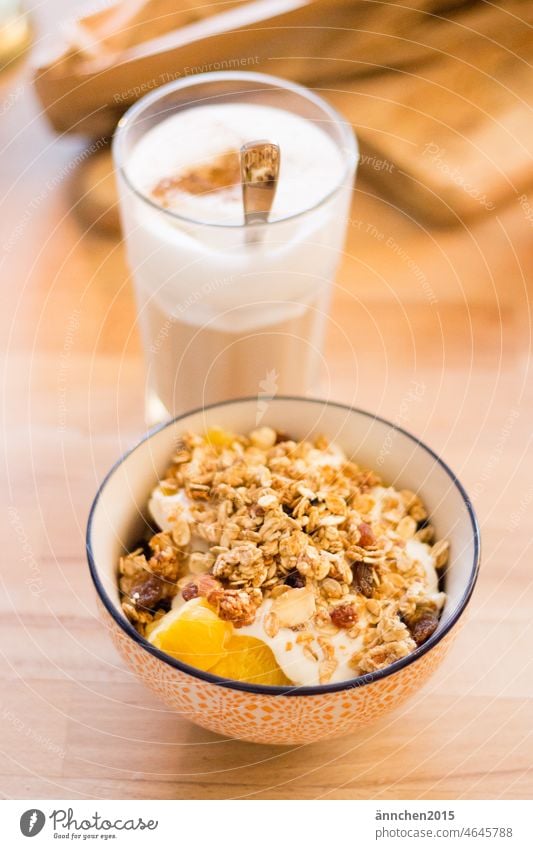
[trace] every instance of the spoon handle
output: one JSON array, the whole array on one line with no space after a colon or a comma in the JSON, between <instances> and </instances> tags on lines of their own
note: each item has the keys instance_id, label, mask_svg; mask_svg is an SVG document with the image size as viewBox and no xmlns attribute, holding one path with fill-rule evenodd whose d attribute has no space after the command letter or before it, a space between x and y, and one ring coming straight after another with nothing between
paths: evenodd
<instances>
[{"instance_id":1,"label":"spoon handle","mask_svg":"<svg viewBox=\"0 0 533 849\"><path fill-rule=\"evenodd\" d=\"M241 177L245 224L250 225L267 222L273 203L278 181L280 161L280 150L278 145L268 141L260 140L244 144L240 149Z\"/></svg>"}]
</instances>

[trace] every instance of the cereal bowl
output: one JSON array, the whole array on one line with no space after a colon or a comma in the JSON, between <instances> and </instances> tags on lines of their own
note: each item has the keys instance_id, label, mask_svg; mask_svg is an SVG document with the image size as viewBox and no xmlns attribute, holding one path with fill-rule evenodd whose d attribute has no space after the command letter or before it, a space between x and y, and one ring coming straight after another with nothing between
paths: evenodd
<instances>
[{"instance_id":1,"label":"cereal bowl","mask_svg":"<svg viewBox=\"0 0 533 849\"><path fill-rule=\"evenodd\" d=\"M118 651L133 673L171 708L188 719L217 733L258 743L291 745L344 735L370 723L399 705L424 684L445 656L472 593L478 573L480 545L478 525L470 500L452 472L434 452L402 428L367 412L335 403L301 398L279 397L269 400L253 398L239 399L206 407L181 416L149 433L111 469L98 491L91 510L87 532L87 553L91 575L97 591L100 614ZM335 683L312 686L267 686L223 678L189 665L164 652L140 635L122 611L117 576L117 562L139 536L150 492L162 474L183 432L204 432L215 426L238 433L252 431L259 422L300 440L322 432L365 467L378 470L387 483L417 492L426 504L438 535L450 541L450 558L444 579L446 599L436 630L420 647L384 668Z\"/></svg>"}]
</instances>

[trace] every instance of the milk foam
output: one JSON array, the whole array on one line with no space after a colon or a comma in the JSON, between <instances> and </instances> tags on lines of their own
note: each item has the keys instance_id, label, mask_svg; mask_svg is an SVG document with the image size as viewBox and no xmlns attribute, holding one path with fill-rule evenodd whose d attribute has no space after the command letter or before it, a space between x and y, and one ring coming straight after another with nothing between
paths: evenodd
<instances>
[{"instance_id":1,"label":"milk foam","mask_svg":"<svg viewBox=\"0 0 533 849\"><path fill-rule=\"evenodd\" d=\"M321 127L299 116L275 107L241 103L229 103L193 107L173 115L149 130L136 145L126 165L126 171L132 184L147 196L162 178L178 174L216 158L228 150L238 150L246 142L263 139L271 140L279 145L281 153L279 182L270 218L273 222L312 208L338 186L343 177L344 163L336 145ZM178 214L206 223L243 224L242 199L239 192L217 192L206 195L191 195L183 192L172 208Z\"/></svg>"}]
</instances>

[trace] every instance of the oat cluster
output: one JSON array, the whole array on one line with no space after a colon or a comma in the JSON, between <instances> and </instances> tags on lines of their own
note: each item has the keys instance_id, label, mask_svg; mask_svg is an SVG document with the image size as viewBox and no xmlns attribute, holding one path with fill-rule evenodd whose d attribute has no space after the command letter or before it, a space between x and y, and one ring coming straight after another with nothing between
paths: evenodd
<instances>
[{"instance_id":1,"label":"oat cluster","mask_svg":"<svg viewBox=\"0 0 533 849\"><path fill-rule=\"evenodd\" d=\"M322 437L298 442L265 426L245 436L212 430L205 436L189 432L182 437L159 488L167 496L182 492L187 496L170 517L167 527L120 560L119 580L124 612L141 633L168 610L173 597L180 591L186 599L204 595L220 616L238 628L252 623L264 599L273 600L264 624L266 640L282 627L292 629L294 640L308 644L310 654L321 664L320 681L326 684L337 665L331 637L341 632L358 643L350 662L354 675L377 670L407 655L428 638L437 626L444 595L429 591L425 566L406 551L406 542L413 538L425 544L437 570L447 563L448 543L434 540L434 532L422 502L414 492L385 487L378 475L346 459Z\"/></svg>"}]
</instances>

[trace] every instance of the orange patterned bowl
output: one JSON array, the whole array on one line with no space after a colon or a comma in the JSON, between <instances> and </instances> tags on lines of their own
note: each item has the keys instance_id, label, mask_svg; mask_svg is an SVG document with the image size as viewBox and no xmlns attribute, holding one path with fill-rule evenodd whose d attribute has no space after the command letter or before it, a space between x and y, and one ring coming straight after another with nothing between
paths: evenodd
<instances>
[{"instance_id":1,"label":"orange patterned bowl","mask_svg":"<svg viewBox=\"0 0 533 849\"><path fill-rule=\"evenodd\" d=\"M374 415L338 404L308 399L279 397L269 401L255 398L226 402L185 414L153 431L115 465L104 480L92 506L87 529L87 552L91 574L97 591L102 618L120 654L136 676L173 709L186 718L221 734L260 743L297 744L346 734L373 721L396 707L422 686L443 659L474 588L479 568L480 537L476 518L467 495L452 472L433 451L404 430ZM447 600L437 631L413 653L382 670L339 683L309 687L291 688L241 683L198 670L167 655L140 636L121 612L117 581L117 565L119 557L138 537L149 494L164 469L183 430L204 431L215 425L238 432L248 432L260 422L300 438L323 433L361 463L376 470L392 485L417 491L426 504L439 538L448 538L452 549L445 579Z\"/></svg>"}]
</instances>

